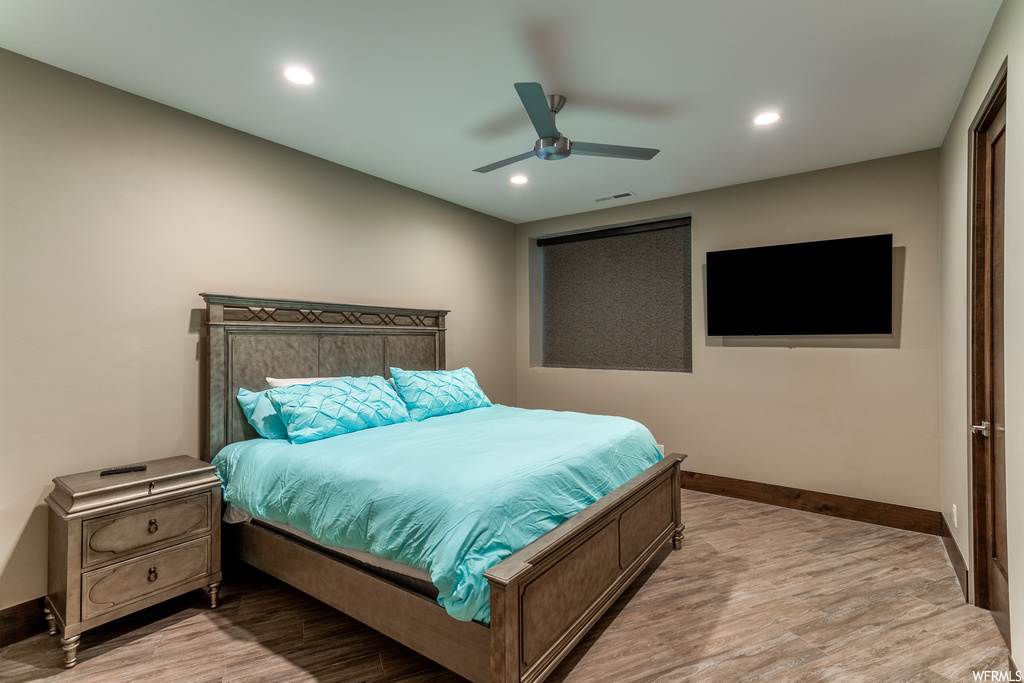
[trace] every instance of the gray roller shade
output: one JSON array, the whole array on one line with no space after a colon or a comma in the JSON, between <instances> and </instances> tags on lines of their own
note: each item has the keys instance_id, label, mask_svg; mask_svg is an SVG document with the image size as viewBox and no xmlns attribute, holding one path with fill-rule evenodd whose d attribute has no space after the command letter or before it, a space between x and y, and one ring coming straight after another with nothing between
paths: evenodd
<instances>
[{"instance_id":1,"label":"gray roller shade","mask_svg":"<svg viewBox=\"0 0 1024 683\"><path fill-rule=\"evenodd\" d=\"M542 366L561 367L692 372L692 350L690 218L541 239L537 240L542 252Z\"/></svg>"}]
</instances>

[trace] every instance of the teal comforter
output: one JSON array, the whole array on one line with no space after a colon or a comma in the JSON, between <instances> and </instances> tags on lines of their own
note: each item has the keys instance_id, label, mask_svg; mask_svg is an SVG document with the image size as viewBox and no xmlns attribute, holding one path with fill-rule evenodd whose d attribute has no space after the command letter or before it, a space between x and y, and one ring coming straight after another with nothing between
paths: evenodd
<instances>
[{"instance_id":1,"label":"teal comforter","mask_svg":"<svg viewBox=\"0 0 1024 683\"><path fill-rule=\"evenodd\" d=\"M228 445L212 461L224 483L224 499L260 518L285 522L327 543L364 551L425 570L439 591L438 602L456 619L489 622L489 587L482 573L661 459L653 436L643 425L625 418L493 406L412 422L384 426L299 445L282 440L257 439Z\"/></svg>"}]
</instances>

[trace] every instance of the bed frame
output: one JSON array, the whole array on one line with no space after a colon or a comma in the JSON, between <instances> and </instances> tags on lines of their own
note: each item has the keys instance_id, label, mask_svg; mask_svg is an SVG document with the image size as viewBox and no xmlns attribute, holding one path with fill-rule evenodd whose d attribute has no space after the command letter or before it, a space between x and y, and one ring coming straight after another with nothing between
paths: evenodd
<instances>
[{"instance_id":1,"label":"bed frame","mask_svg":"<svg viewBox=\"0 0 1024 683\"><path fill-rule=\"evenodd\" d=\"M347 563L313 546L283 535L255 522L234 525L237 557L374 628L475 683L532 683L544 680L669 540L679 549L683 530L680 506L680 456L674 453L484 573L491 588L491 625L453 620L437 602ZM378 375L389 376L388 367L427 370L445 369L445 311L374 307L202 294L207 304L202 340L204 459L208 461L226 444L258 436L246 421L234 397L240 387L255 391L268 388L264 377L301 377Z\"/></svg>"}]
</instances>

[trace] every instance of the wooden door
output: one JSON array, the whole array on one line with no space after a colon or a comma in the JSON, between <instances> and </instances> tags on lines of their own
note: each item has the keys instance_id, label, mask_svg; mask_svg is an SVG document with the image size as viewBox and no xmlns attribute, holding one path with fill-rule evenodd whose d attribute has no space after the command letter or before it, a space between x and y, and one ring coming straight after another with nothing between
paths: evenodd
<instances>
[{"instance_id":1,"label":"wooden door","mask_svg":"<svg viewBox=\"0 0 1024 683\"><path fill-rule=\"evenodd\" d=\"M990 610L1005 640L1009 645L1009 596L1006 519L1003 323L1003 269L1004 173L1006 120L1005 111L1006 85L1005 66L981 109L973 127L972 344L972 450L975 587L975 603Z\"/></svg>"}]
</instances>

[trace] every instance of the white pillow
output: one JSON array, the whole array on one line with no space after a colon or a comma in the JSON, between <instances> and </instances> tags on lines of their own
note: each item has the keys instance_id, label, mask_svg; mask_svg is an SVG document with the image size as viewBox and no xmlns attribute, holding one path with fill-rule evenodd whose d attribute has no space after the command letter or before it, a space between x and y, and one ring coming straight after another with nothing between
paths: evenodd
<instances>
[{"instance_id":1,"label":"white pillow","mask_svg":"<svg viewBox=\"0 0 1024 683\"><path fill-rule=\"evenodd\" d=\"M295 385L306 384L310 384L325 380L340 379L337 377L326 377L304 378L288 378L284 379L267 377L266 380L271 388L277 388Z\"/></svg>"},{"instance_id":2,"label":"white pillow","mask_svg":"<svg viewBox=\"0 0 1024 683\"><path fill-rule=\"evenodd\" d=\"M324 380L328 380L339 379L339 377L302 378L285 378L287 379L266 377L266 380L271 388L277 388L302 384L310 384ZM397 386L392 378L388 378L387 383L397 392Z\"/></svg>"}]
</instances>

